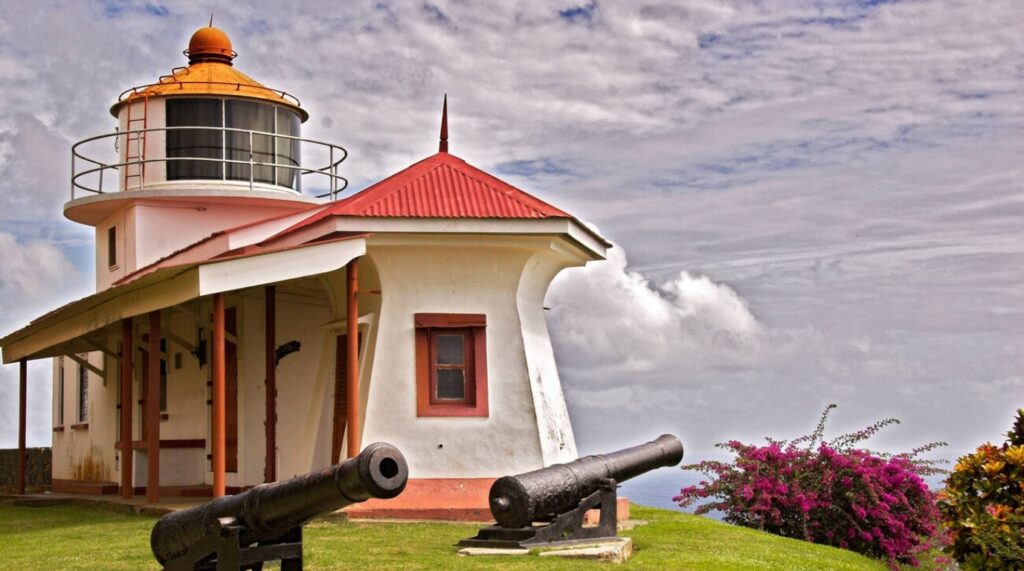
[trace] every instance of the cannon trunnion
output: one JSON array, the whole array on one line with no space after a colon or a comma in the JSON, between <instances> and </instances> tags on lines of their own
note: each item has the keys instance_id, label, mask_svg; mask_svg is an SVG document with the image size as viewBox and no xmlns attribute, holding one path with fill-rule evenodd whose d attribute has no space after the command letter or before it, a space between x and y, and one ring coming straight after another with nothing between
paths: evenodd
<instances>
[{"instance_id":1,"label":"cannon trunnion","mask_svg":"<svg viewBox=\"0 0 1024 571\"><path fill-rule=\"evenodd\" d=\"M328 468L285 481L259 485L240 494L218 498L196 507L167 514L156 523L151 534L151 547L156 558L168 571L261 569L264 561L280 560L282 571L302 570L302 525L314 517L372 498L390 499L403 492L408 479L407 463L399 450L390 444L376 443L367 447L360 455Z\"/></svg>"},{"instance_id":2,"label":"cannon trunnion","mask_svg":"<svg viewBox=\"0 0 1024 571\"><path fill-rule=\"evenodd\" d=\"M498 525L482 528L476 537L461 541L458 545L469 547L531 547L572 543L616 536L616 488L619 483L660 467L677 465L682 459L684 451L681 441L676 436L665 434L648 443L607 454L587 456L565 464L557 464L527 473L499 478L492 485L489 496L490 510ZM600 509L600 518L596 527L583 527L584 514L590 509Z\"/></svg>"}]
</instances>

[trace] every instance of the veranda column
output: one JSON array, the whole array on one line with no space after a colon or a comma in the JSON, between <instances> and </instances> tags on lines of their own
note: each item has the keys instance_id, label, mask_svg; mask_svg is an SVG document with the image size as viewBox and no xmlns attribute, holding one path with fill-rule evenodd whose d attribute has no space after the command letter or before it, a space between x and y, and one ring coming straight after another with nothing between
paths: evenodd
<instances>
[{"instance_id":1,"label":"veranda column","mask_svg":"<svg viewBox=\"0 0 1024 571\"><path fill-rule=\"evenodd\" d=\"M346 325L347 343L347 372L346 415L348 420L347 441L347 457L351 458L359 454L360 439L359 405L358 350L358 307L357 302L358 280L358 260L351 260L347 266L347 321Z\"/></svg>"},{"instance_id":2,"label":"veranda column","mask_svg":"<svg viewBox=\"0 0 1024 571\"><path fill-rule=\"evenodd\" d=\"M213 497L217 498L226 495L225 475L226 463L226 390L225 345L225 317L224 298L222 292L213 295L212 398L212 460L213 482Z\"/></svg>"},{"instance_id":3,"label":"veranda column","mask_svg":"<svg viewBox=\"0 0 1024 571\"><path fill-rule=\"evenodd\" d=\"M265 374L266 378L265 387L266 392L265 399L265 438L266 442L265 465L265 482L276 482L276 327L276 291L273 285L265 287Z\"/></svg>"},{"instance_id":4,"label":"veranda column","mask_svg":"<svg viewBox=\"0 0 1024 571\"><path fill-rule=\"evenodd\" d=\"M157 310L149 313L148 372L146 398L146 412L145 416L147 443L147 502L152 503L158 503L160 498L159 488L160 484L159 474L160 466L160 364L161 312Z\"/></svg>"},{"instance_id":5,"label":"veranda column","mask_svg":"<svg viewBox=\"0 0 1024 571\"><path fill-rule=\"evenodd\" d=\"M17 492L20 496L25 494L26 480L26 425L27 403L27 359L21 359L19 363L19 403L18 446Z\"/></svg>"},{"instance_id":6,"label":"veranda column","mask_svg":"<svg viewBox=\"0 0 1024 571\"><path fill-rule=\"evenodd\" d=\"M121 498L129 499L133 497L133 483L132 402L133 344L133 323L131 318L124 318L122 322L122 343L120 365L121 392L120 399L121 422L120 431L121 465Z\"/></svg>"}]
</instances>

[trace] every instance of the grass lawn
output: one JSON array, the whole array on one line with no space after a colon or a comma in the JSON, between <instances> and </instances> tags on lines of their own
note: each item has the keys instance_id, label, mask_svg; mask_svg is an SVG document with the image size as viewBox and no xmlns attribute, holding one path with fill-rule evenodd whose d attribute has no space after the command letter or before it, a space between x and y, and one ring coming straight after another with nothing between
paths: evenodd
<instances>
[{"instance_id":1,"label":"grass lawn","mask_svg":"<svg viewBox=\"0 0 1024 571\"><path fill-rule=\"evenodd\" d=\"M651 522L623 534L634 539L634 557L623 567L639 569L708 569L851 570L885 570L885 565L850 552L774 536L694 516L659 509L632 506L632 517ZM155 518L117 513L81 506L27 507L0 506L0 569L36 570L92 569L158 569L149 549L149 533ZM432 523L415 524L315 522L306 526L305 556L307 569L589 569L618 566L603 563L556 560L534 556L465 558L454 555L456 541L474 535L477 525Z\"/></svg>"}]
</instances>

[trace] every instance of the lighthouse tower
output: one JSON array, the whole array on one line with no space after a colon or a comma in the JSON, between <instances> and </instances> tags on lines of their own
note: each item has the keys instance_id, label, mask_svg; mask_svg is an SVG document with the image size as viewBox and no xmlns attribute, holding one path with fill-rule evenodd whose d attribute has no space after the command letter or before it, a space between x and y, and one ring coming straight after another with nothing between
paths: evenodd
<instances>
[{"instance_id":1,"label":"lighthouse tower","mask_svg":"<svg viewBox=\"0 0 1024 571\"><path fill-rule=\"evenodd\" d=\"M154 83L125 90L109 111L117 120L116 132L88 138L73 147L72 199L64 207L65 217L96 228L98 290L178 249L224 229L300 210L336 195L347 183L337 172L347 153L339 146L301 138L301 124L310 117L295 97L285 91L267 87L239 71L233 64L237 55L226 33L210 25L194 32L185 51L189 65L175 68ZM320 161L314 166L301 160L304 152ZM112 147L117 160L102 160Z\"/></svg>"},{"instance_id":2,"label":"lighthouse tower","mask_svg":"<svg viewBox=\"0 0 1024 571\"><path fill-rule=\"evenodd\" d=\"M561 270L604 258L610 243L570 214L466 162L450 149L445 99L438 151L358 192L341 194L347 183L338 170L347 153L337 145L303 138L300 129L308 115L293 95L263 85L237 70L231 40L219 29L204 26L190 38L187 63L152 84L127 89L111 108L118 129L73 145L72 197L63 210L69 219L96 228L97 292L46 314L0 340L4 363L21 362L23 377L28 360L53 358L53 491L146 497L153 504L175 496L216 496L319 469L356 454L369 443L386 440L402 450L410 464L410 482L400 498L352 506L364 515L488 519L487 490L496 477L576 459L576 445L545 320L543 301L550 282Z\"/></svg>"}]
</instances>

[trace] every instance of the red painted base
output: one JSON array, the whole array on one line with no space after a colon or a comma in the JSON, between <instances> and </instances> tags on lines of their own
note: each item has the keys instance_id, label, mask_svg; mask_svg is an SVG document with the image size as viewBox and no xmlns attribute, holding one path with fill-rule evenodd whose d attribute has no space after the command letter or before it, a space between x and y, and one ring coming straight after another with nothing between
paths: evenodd
<instances>
[{"instance_id":1,"label":"red painted base","mask_svg":"<svg viewBox=\"0 0 1024 571\"><path fill-rule=\"evenodd\" d=\"M493 521L488 504L488 492L495 478L477 478L475 479L410 479L405 490L396 498L388 500L371 500L345 508L346 513L353 518L372 518L468 521Z\"/></svg>"},{"instance_id":2,"label":"red painted base","mask_svg":"<svg viewBox=\"0 0 1024 571\"><path fill-rule=\"evenodd\" d=\"M628 520L630 516L630 507L629 500L624 497L618 497L616 503L616 509L617 521L621 521ZM585 513L584 518L584 525L597 525L600 519L600 510L594 509Z\"/></svg>"}]
</instances>

